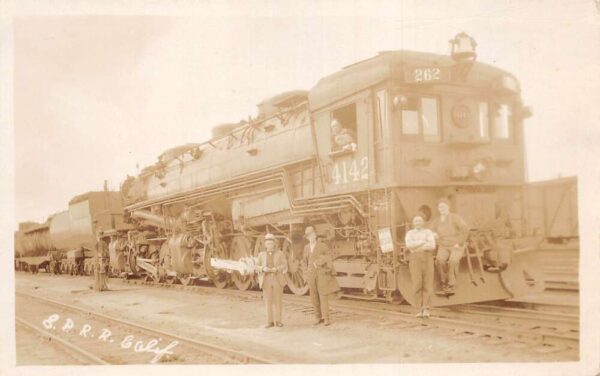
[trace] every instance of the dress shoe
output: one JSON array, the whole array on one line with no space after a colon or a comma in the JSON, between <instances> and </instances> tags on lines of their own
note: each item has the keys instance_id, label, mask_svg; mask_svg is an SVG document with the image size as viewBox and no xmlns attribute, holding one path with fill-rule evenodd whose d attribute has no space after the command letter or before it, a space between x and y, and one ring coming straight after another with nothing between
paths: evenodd
<instances>
[{"instance_id":1,"label":"dress shoe","mask_svg":"<svg viewBox=\"0 0 600 376\"><path fill-rule=\"evenodd\" d=\"M420 312L416 313L415 317L420 318L424 317L423 316L423 311L418 311Z\"/></svg>"},{"instance_id":2,"label":"dress shoe","mask_svg":"<svg viewBox=\"0 0 600 376\"><path fill-rule=\"evenodd\" d=\"M321 319L316 319L313 323L314 326L316 326L323 322L325 320Z\"/></svg>"},{"instance_id":3,"label":"dress shoe","mask_svg":"<svg viewBox=\"0 0 600 376\"><path fill-rule=\"evenodd\" d=\"M263 327L265 328L269 328L274 326L274 322L273 324L272 322L267 324Z\"/></svg>"},{"instance_id":4,"label":"dress shoe","mask_svg":"<svg viewBox=\"0 0 600 376\"><path fill-rule=\"evenodd\" d=\"M280 322L275 322L275 326L279 327L283 327L284 325Z\"/></svg>"},{"instance_id":5,"label":"dress shoe","mask_svg":"<svg viewBox=\"0 0 600 376\"><path fill-rule=\"evenodd\" d=\"M425 318L430 318L431 315L428 309L424 309L422 312L422 317Z\"/></svg>"},{"instance_id":6,"label":"dress shoe","mask_svg":"<svg viewBox=\"0 0 600 376\"><path fill-rule=\"evenodd\" d=\"M327 326L331 325L331 322L327 319L322 320L324 321L324 325Z\"/></svg>"}]
</instances>

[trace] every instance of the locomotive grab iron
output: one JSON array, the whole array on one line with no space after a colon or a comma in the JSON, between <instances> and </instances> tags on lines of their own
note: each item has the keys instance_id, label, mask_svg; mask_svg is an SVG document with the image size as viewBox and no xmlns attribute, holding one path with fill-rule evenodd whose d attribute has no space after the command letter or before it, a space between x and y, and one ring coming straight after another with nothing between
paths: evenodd
<instances>
[{"instance_id":1,"label":"locomotive grab iron","mask_svg":"<svg viewBox=\"0 0 600 376\"><path fill-rule=\"evenodd\" d=\"M129 226L109 226L102 228L109 247L111 269L160 281L189 284L208 278L220 289L232 283L242 291L256 284L252 273L245 273L238 265L252 267L251 258L257 255L265 233L275 234L288 261L287 286L294 294L306 294L303 230L310 223L330 246L339 285L347 292L386 297L401 296L411 303L410 282L404 239L412 215L420 211L427 220L433 218L438 198L445 197L472 228L467 249L460 266L459 287L453 296L433 296L433 306L502 299L540 292L545 287L531 250L524 189L526 183L523 120L530 113L521 101L518 79L503 70L475 61L475 42L464 33L451 40L452 56L406 51L389 51L347 67L320 80L310 91L289 91L258 103L258 115L243 122L215 127L211 141L172 148L160 155L157 163L144 169L138 176L126 178L121 187L124 220Z\"/></svg>"}]
</instances>

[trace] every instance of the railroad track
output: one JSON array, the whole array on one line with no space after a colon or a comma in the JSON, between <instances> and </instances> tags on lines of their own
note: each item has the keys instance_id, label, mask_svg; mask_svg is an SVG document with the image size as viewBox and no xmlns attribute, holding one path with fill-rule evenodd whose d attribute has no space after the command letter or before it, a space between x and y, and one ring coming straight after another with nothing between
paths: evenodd
<instances>
[{"instance_id":1,"label":"railroad track","mask_svg":"<svg viewBox=\"0 0 600 376\"><path fill-rule=\"evenodd\" d=\"M17 292L16 298L23 301L17 304L16 323L23 325L56 342L80 358L86 359L88 364L133 364L156 363L181 364L268 364L274 361L233 349L226 348L196 339L192 339L135 323L129 321L36 295ZM83 331L88 325L90 330Z\"/></svg>"},{"instance_id":2,"label":"railroad track","mask_svg":"<svg viewBox=\"0 0 600 376\"><path fill-rule=\"evenodd\" d=\"M332 310L332 319L350 319L357 316L365 316L375 318L391 328L401 328L409 330L432 330L440 334L462 339L476 339L491 344L502 344L529 349L536 352L546 353L563 352L579 352L579 319L577 314L477 304L466 305L448 308L434 308L430 319L415 318L411 307L404 305L393 305L384 303L345 299L332 300L329 303ZM218 289L207 286L188 286L149 282L138 280L126 280L127 283L159 286L211 294L218 294L236 297L242 300L261 300L261 291L242 291L231 289ZM312 306L307 296L284 295L285 308L312 315Z\"/></svg>"},{"instance_id":3,"label":"railroad track","mask_svg":"<svg viewBox=\"0 0 600 376\"><path fill-rule=\"evenodd\" d=\"M546 288L549 290L554 290L579 291L579 246L571 244L569 245L547 245L538 251L540 257L542 269L545 276Z\"/></svg>"},{"instance_id":4,"label":"railroad track","mask_svg":"<svg viewBox=\"0 0 600 376\"><path fill-rule=\"evenodd\" d=\"M16 317L17 328L21 327L30 332L45 339L50 344L58 348L63 351L73 359L76 360L78 365L106 365L110 364L87 351L66 341L59 337L39 327L33 323L20 317Z\"/></svg>"}]
</instances>

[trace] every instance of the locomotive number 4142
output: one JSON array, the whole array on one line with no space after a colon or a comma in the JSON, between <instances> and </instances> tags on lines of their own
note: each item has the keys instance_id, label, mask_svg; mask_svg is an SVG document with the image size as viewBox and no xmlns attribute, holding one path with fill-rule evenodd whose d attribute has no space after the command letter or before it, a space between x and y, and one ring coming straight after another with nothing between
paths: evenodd
<instances>
[{"instance_id":1,"label":"locomotive number 4142","mask_svg":"<svg viewBox=\"0 0 600 376\"><path fill-rule=\"evenodd\" d=\"M348 161L340 161L335 163L333 167L331 176L332 180L336 185L341 184L345 184L351 182L356 182L362 180L368 180L368 157L365 156L359 161L355 159Z\"/></svg>"}]
</instances>

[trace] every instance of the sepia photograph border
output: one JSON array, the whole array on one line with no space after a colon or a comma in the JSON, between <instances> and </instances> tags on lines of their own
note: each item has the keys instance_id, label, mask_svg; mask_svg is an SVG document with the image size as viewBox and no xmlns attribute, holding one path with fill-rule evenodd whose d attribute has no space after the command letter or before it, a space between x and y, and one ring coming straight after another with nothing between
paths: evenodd
<instances>
[{"instance_id":1,"label":"sepia photograph border","mask_svg":"<svg viewBox=\"0 0 600 376\"><path fill-rule=\"evenodd\" d=\"M283 1L163 1L159 0L137 1L50 1L1 1L0 38L0 236L1 251L0 296L2 304L0 316L1 326L0 375L38 375L42 372L48 375L83 374L89 375L112 374L142 375L146 376L172 374L184 375L211 374L261 375L268 374L302 375L307 373L323 375L340 374L367 374L422 375L426 374L491 375L600 375L600 208L599 204L600 174L598 146L581 141L577 161L580 243L580 362L523 363L432 363L311 365L235 366L191 365L179 366L163 365L156 367L147 365L78 367L74 366L16 366L15 329L15 272L13 266L13 229L15 225L15 138L13 108L13 42L13 17L32 16L82 15L135 15L251 17L260 16L274 17L333 16L381 16L398 9L398 1L312 1L305 2ZM596 136L600 130L600 119L596 119L595 128L580 132ZM474 5L474 1L445 1L439 3L450 3L460 7ZM600 103L600 91L586 94ZM600 48L600 27L598 27L598 44L589 49ZM591 77L597 84L600 89L600 77ZM539 1L541 7L554 2Z\"/></svg>"}]
</instances>

